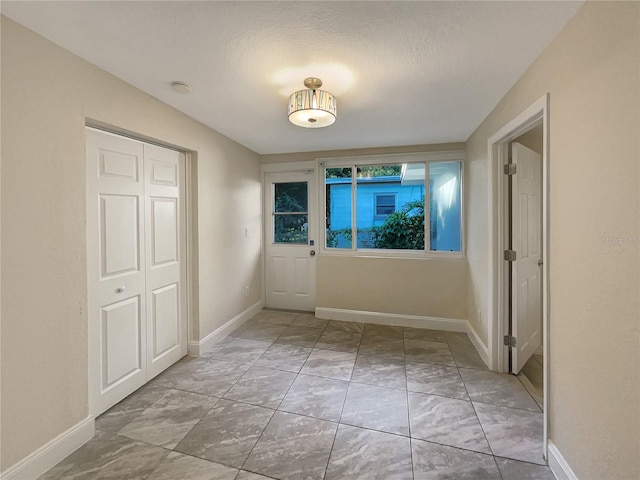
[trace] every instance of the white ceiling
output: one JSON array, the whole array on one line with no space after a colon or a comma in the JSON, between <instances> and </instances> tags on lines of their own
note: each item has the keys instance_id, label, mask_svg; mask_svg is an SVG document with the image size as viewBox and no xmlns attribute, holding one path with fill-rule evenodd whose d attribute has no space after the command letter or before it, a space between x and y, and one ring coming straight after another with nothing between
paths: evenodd
<instances>
[{"instance_id":1,"label":"white ceiling","mask_svg":"<svg viewBox=\"0 0 640 480\"><path fill-rule=\"evenodd\" d=\"M105 70L261 154L464 141L577 11L583 2L552 1L388 2L348 2L92 1L55 2L2 1L2 13ZM287 95L302 88L303 78L317 75L338 99L338 119L334 125L321 129L305 129L291 125L287 119ZM173 92L169 86L174 79L192 84L194 90L189 96Z\"/></svg>"}]
</instances>

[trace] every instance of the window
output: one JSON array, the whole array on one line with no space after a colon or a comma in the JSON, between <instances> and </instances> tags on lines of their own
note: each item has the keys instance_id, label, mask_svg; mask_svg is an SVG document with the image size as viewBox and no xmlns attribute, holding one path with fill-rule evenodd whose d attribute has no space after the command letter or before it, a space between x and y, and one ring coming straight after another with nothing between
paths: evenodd
<instances>
[{"instance_id":1,"label":"window","mask_svg":"<svg viewBox=\"0 0 640 480\"><path fill-rule=\"evenodd\" d=\"M275 183L273 192L274 196L273 227L273 243L308 244L308 187L307 182L290 182L288 183Z\"/></svg>"},{"instance_id":2,"label":"window","mask_svg":"<svg viewBox=\"0 0 640 480\"><path fill-rule=\"evenodd\" d=\"M375 193L375 218L383 218L392 213L395 212L396 206L396 194L380 193Z\"/></svg>"},{"instance_id":3,"label":"window","mask_svg":"<svg viewBox=\"0 0 640 480\"><path fill-rule=\"evenodd\" d=\"M369 163L345 162L340 164L338 159L328 162L324 170L324 184L326 215L325 248L335 251L382 250L389 251L462 252L462 190L461 186L462 164L460 160L432 160L416 161L415 157L405 163L382 163L377 159Z\"/></svg>"}]
</instances>

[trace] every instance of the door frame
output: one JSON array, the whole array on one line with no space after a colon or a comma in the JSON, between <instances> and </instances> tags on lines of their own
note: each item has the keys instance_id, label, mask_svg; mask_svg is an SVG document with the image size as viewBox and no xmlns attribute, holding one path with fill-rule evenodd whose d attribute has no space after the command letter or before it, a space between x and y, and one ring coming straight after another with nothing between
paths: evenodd
<instances>
[{"instance_id":1,"label":"door frame","mask_svg":"<svg viewBox=\"0 0 640 480\"><path fill-rule=\"evenodd\" d=\"M262 227L262 248L264 253L262 260L262 304L266 306L267 257L266 252L269 239L270 218L265 213L266 204L264 199L267 186L266 182L266 178L268 174L278 173L282 174L291 173L300 173L307 172L313 174L317 180L318 169L316 160L288 162L284 162L261 165L261 210L263 218ZM319 192L316 192L316 207L315 218L311 219L311 211L309 214L309 223L314 222L317 224L317 219L320 206L318 205ZM319 230L316 234L315 244L316 258L320 255L318 242ZM316 266L316 308L317 306L317 264Z\"/></svg>"},{"instance_id":2,"label":"door frame","mask_svg":"<svg viewBox=\"0 0 640 480\"><path fill-rule=\"evenodd\" d=\"M196 322L198 315L198 305L193 301L197 283L197 269L193 269L198 262L196 245L198 240L195 235L197 218L196 199L194 192L198 190L191 187L197 183L196 153L178 146L158 141L150 137L133 133L95 120L86 119L83 129L89 128L141 142L177 151L184 155L185 160L184 199L184 208L183 212L186 234L184 271L186 311L187 335L187 354L190 355L192 342L198 344ZM96 418L97 400L99 393L92 388L92 378L100 374L98 353L94 346L98 344L97 331L87 324L87 363L88 381L87 385L88 413L92 418ZM90 276L92 271L87 255L86 261L87 271L87 323L92 306L89 302L93 295L88 290L91 284ZM90 209L87 185L85 186L86 215ZM88 221L85 234L85 243L89 241Z\"/></svg>"},{"instance_id":3,"label":"door frame","mask_svg":"<svg viewBox=\"0 0 640 480\"><path fill-rule=\"evenodd\" d=\"M488 139L488 190L489 194L488 223L490 227L488 256L489 260L489 284L488 335L491 369L500 372L508 371L508 354L502 340L504 335L508 335L508 317L507 274L508 263L503 260L503 252L506 248L506 231L508 227L505 208L507 193L507 184L502 165L508 163L508 153L509 143L524 133L541 124L543 129L542 164L542 274L543 374L543 455L547 460L549 421L548 409L549 401L549 332L550 328L549 275L549 219L549 162L550 158L549 129L549 117L550 97L548 92L506 124Z\"/></svg>"}]
</instances>

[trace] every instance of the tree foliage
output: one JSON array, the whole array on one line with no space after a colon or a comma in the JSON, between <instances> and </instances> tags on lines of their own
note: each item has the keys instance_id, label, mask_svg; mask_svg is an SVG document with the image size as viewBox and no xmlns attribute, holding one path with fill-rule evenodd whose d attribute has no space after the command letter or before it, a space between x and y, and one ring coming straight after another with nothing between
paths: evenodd
<instances>
[{"instance_id":1,"label":"tree foliage","mask_svg":"<svg viewBox=\"0 0 640 480\"><path fill-rule=\"evenodd\" d=\"M406 203L400 210L388 215L384 222L381 226L374 227L374 242L375 248L386 249L396 249L419 250L424 249L425 241L425 230L424 199Z\"/></svg>"}]
</instances>

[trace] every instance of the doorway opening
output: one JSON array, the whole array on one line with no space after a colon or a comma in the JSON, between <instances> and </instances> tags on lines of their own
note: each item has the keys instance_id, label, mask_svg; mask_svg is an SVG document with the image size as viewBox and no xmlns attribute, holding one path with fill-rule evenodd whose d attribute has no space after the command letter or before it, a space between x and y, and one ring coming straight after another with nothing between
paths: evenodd
<instances>
[{"instance_id":1,"label":"doorway opening","mask_svg":"<svg viewBox=\"0 0 640 480\"><path fill-rule=\"evenodd\" d=\"M489 176L490 264L489 273L490 301L489 346L492 368L497 371L517 374L524 370L523 382L540 404L544 414L543 429L543 456L547 458L548 431L549 361L548 347L549 325L549 130L549 97L548 93L504 126L489 139ZM536 396L535 383L539 384L542 391ZM535 362L540 362L542 368L536 368ZM534 377L534 369L539 376L534 379L526 376Z\"/></svg>"}]
</instances>

